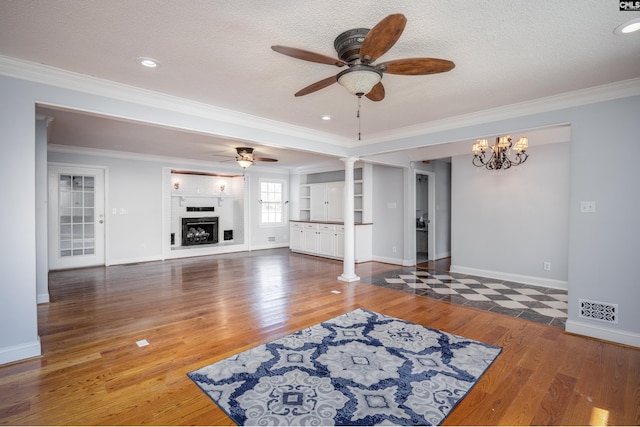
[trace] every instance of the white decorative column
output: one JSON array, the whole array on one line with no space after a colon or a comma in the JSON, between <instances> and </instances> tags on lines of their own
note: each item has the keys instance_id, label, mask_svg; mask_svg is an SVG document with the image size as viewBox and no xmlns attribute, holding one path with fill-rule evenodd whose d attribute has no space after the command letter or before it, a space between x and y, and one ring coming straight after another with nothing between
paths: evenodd
<instances>
[{"instance_id":1,"label":"white decorative column","mask_svg":"<svg viewBox=\"0 0 640 427\"><path fill-rule=\"evenodd\" d=\"M355 233L354 210L354 165L358 158L349 157L341 159L345 164L344 218L344 248L343 271L342 275L338 277L338 280L348 282L359 281L360 279L355 273Z\"/></svg>"}]
</instances>

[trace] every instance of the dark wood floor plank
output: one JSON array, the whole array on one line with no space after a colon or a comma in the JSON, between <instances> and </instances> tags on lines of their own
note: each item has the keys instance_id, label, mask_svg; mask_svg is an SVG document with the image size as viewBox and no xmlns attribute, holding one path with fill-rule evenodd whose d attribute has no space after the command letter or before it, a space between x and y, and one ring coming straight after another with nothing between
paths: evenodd
<instances>
[{"instance_id":1,"label":"dark wood floor plank","mask_svg":"<svg viewBox=\"0 0 640 427\"><path fill-rule=\"evenodd\" d=\"M446 425L524 425L533 423L573 425L587 425L595 413L606 413L609 424L640 424L640 350L564 333L561 329L360 282L346 283L337 280L343 265L337 261L291 253L286 248L128 265L54 272L50 274L51 303L38 306L39 330L44 356L0 367L0 424L74 425L233 425L232 421L185 375L192 370L360 307L412 321L423 325L503 347L503 353L445 421ZM356 273L364 278L398 269L393 265L371 262L357 265ZM147 340L150 345L139 348L135 341Z\"/></svg>"}]
</instances>

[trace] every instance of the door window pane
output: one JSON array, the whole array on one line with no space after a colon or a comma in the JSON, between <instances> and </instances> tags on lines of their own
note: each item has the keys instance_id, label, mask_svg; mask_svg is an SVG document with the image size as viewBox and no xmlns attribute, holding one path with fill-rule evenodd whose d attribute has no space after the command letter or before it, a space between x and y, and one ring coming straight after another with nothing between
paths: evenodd
<instances>
[{"instance_id":1,"label":"door window pane","mask_svg":"<svg viewBox=\"0 0 640 427\"><path fill-rule=\"evenodd\" d=\"M89 255L94 254L94 245L95 231L94 227L95 215L94 194L95 178L91 176L71 175L59 175L59 182L59 245L61 257Z\"/></svg>"}]
</instances>

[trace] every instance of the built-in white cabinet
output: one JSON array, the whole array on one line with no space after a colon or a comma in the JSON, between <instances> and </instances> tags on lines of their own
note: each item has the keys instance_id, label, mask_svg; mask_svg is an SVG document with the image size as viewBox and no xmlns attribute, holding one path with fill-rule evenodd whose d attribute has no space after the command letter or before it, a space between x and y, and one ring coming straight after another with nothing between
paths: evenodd
<instances>
[{"instance_id":1,"label":"built-in white cabinet","mask_svg":"<svg viewBox=\"0 0 640 427\"><path fill-rule=\"evenodd\" d=\"M309 184L310 204L310 221L318 221L341 222L344 218L344 182L330 182L328 183Z\"/></svg>"},{"instance_id":2,"label":"built-in white cabinet","mask_svg":"<svg viewBox=\"0 0 640 427\"><path fill-rule=\"evenodd\" d=\"M320 174L301 175L297 202L291 207L296 210L292 214L292 218L303 221L332 222L344 222L344 195L346 191L344 181L327 181L331 179L341 178L335 170L331 175L317 176ZM354 220L356 224L372 223L372 166L367 163L354 170L353 196L354 200ZM328 180L319 182L315 180ZM309 182L311 180L316 182Z\"/></svg>"},{"instance_id":3,"label":"built-in white cabinet","mask_svg":"<svg viewBox=\"0 0 640 427\"><path fill-rule=\"evenodd\" d=\"M290 247L292 251L333 258L342 259L344 256L344 225L340 224L321 223L313 222L302 222L292 221L290 224L290 232L291 236ZM372 241L372 225L355 225L355 262L362 262L371 261L372 257L372 251L371 247Z\"/></svg>"}]
</instances>

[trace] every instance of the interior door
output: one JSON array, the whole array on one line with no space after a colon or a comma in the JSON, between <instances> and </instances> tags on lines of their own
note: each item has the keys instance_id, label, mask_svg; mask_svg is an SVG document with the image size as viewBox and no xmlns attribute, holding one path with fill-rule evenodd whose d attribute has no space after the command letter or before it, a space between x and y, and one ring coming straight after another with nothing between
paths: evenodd
<instances>
[{"instance_id":1,"label":"interior door","mask_svg":"<svg viewBox=\"0 0 640 427\"><path fill-rule=\"evenodd\" d=\"M104 170L97 168L67 167L50 165L48 176L48 258L50 270L85 267L105 264L104 199Z\"/></svg>"}]
</instances>

